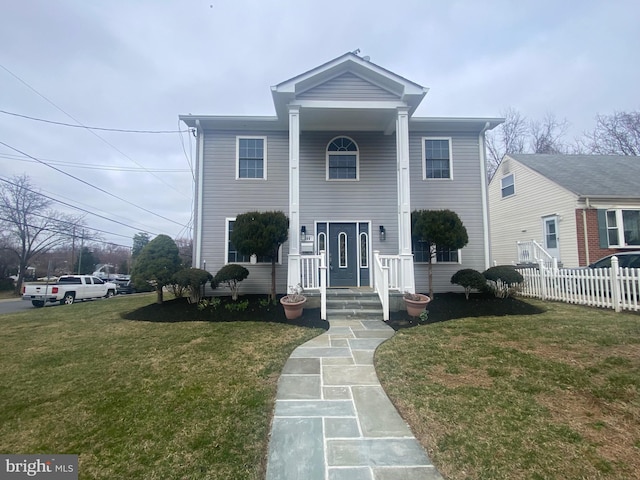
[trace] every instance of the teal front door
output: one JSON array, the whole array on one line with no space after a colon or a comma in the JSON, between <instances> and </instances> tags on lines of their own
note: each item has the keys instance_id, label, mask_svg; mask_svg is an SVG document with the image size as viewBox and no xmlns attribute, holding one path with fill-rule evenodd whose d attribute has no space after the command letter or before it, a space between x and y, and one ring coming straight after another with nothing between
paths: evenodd
<instances>
[{"instance_id":1,"label":"teal front door","mask_svg":"<svg viewBox=\"0 0 640 480\"><path fill-rule=\"evenodd\" d=\"M332 287L349 287L358 286L358 270L359 272L358 255L357 227L356 223L329 223L329 285Z\"/></svg>"}]
</instances>

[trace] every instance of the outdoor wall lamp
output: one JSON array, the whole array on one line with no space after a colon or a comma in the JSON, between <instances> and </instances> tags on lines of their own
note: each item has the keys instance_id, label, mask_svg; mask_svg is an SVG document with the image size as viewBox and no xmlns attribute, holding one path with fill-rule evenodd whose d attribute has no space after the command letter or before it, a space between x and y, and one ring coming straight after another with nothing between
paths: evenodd
<instances>
[{"instance_id":1,"label":"outdoor wall lamp","mask_svg":"<svg viewBox=\"0 0 640 480\"><path fill-rule=\"evenodd\" d=\"M380 241L385 241L386 237L386 231L384 226L380 225L379 228L379 235Z\"/></svg>"},{"instance_id":2,"label":"outdoor wall lamp","mask_svg":"<svg viewBox=\"0 0 640 480\"><path fill-rule=\"evenodd\" d=\"M301 227L301 235L304 236L306 235L306 227L307 226L303 225Z\"/></svg>"}]
</instances>

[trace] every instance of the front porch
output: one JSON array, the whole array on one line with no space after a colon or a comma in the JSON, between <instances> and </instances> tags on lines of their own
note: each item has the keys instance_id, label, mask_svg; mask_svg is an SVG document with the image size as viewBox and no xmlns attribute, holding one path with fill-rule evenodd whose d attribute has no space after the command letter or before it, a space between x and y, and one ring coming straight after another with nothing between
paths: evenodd
<instances>
[{"instance_id":1,"label":"front porch","mask_svg":"<svg viewBox=\"0 0 640 480\"><path fill-rule=\"evenodd\" d=\"M397 311L403 308L402 297L405 291L400 288L399 281L402 277L402 270L403 266L401 256L384 255L374 252L373 287L327 288L327 273L326 254L322 250L319 255L299 255L297 268L300 273L299 282L294 284L301 287L307 299L307 305L311 308L321 308L321 318L326 321L331 314L350 315L358 317L362 315L374 318L382 317L383 321L389 321L389 311Z\"/></svg>"}]
</instances>

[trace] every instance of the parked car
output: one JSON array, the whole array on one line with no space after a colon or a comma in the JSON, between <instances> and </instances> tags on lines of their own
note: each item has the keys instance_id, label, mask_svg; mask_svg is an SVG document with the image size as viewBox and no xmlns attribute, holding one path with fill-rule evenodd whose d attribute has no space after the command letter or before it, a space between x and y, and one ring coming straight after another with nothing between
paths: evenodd
<instances>
[{"instance_id":1,"label":"parked car","mask_svg":"<svg viewBox=\"0 0 640 480\"><path fill-rule=\"evenodd\" d=\"M128 294L135 293L136 291L135 287L132 282L130 276L122 276L115 279L114 282L117 287L117 294Z\"/></svg>"},{"instance_id":2,"label":"parked car","mask_svg":"<svg viewBox=\"0 0 640 480\"><path fill-rule=\"evenodd\" d=\"M606 256L589 265L588 268L611 268L611 258L614 256L618 257L619 267L640 268L640 251L627 251L625 252L620 252Z\"/></svg>"},{"instance_id":3,"label":"parked car","mask_svg":"<svg viewBox=\"0 0 640 480\"><path fill-rule=\"evenodd\" d=\"M31 301L34 307L42 307L47 303L73 304L77 300L91 299L105 297L109 298L116 294L116 284L109 282L105 282L99 278L87 275L66 275L60 277L57 283L51 284L27 284L23 286L22 292L23 294L22 299L26 301Z\"/></svg>"}]
</instances>

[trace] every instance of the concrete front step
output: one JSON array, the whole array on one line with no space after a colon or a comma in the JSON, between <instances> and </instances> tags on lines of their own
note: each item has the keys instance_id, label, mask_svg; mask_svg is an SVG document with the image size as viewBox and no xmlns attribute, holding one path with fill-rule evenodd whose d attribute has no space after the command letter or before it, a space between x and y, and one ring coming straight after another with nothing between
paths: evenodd
<instances>
[{"instance_id":1,"label":"concrete front step","mask_svg":"<svg viewBox=\"0 0 640 480\"><path fill-rule=\"evenodd\" d=\"M368 291L362 292L350 290L330 290L327 295L327 314L330 319L336 318L359 319L364 319L368 318L375 319L380 319L382 316L382 306L376 293Z\"/></svg>"},{"instance_id":2,"label":"concrete front step","mask_svg":"<svg viewBox=\"0 0 640 480\"><path fill-rule=\"evenodd\" d=\"M382 319L383 314L381 309L376 310L374 309L349 309L345 308L339 309L331 309L327 308L327 314L329 319Z\"/></svg>"}]
</instances>

